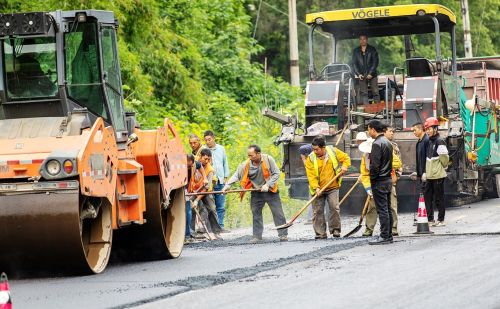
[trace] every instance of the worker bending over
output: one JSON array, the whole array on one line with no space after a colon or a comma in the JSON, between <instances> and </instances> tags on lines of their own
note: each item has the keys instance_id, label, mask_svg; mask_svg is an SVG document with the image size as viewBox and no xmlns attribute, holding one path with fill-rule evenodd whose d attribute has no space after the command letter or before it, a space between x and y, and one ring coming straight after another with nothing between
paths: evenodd
<instances>
[{"instance_id":1,"label":"worker bending over","mask_svg":"<svg viewBox=\"0 0 500 309\"><path fill-rule=\"evenodd\" d=\"M215 201L212 194L206 194L202 195L197 195L192 203L192 207L199 213L203 228L208 235L210 240L221 239L219 235L221 228L218 223L218 219L216 211ZM204 178L203 181L203 185L195 190L193 192L212 192L214 183L216 179L215 176L215 171L210 162L212 157L212 153L209 149L203 148L200 153L200 161L203 167Z\"/></svg>"}]
</instances>

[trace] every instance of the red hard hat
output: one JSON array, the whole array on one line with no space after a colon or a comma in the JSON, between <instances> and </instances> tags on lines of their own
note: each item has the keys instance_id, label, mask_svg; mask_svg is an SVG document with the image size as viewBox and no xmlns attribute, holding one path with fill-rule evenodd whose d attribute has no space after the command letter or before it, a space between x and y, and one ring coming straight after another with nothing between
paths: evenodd
<instances>
[{"instance_id":1,"label":"red hard hat","mask_svg":"<svg viewBox=\"0 0 500 309\"><path fill-rule=\"evenodd\" d=\"M426 119L425 122L424 126L425 128L426 129L433 126L439 126L439 122L437 118L433 117L430 117Z\"/></svg>"}]
</instances>

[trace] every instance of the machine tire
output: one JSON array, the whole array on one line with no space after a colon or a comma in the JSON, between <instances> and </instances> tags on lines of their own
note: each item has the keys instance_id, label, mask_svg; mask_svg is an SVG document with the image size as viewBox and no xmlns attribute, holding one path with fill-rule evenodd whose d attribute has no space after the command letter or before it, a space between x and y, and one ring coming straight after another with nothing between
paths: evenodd
<instances>
[{"instance_id":1,"label":"machine tire","mask_svg":"<svg viewBox=\"0 0 500 309\"><path fill-rule=\"evenodd\" d=\"M170 194L170 201L167 209L163 209L162 205L164 201L161 192L160 183L158 177L149 177L145 178L146 210L144 217L146 221L143 225L139 225L121 228L115 232L113 260L118 262L127 261L138 261L159 260L175 258L179 257L183 248L186 222L185 205L185 200L183 188L173 190Z\"/></svg>"}]
</instances>

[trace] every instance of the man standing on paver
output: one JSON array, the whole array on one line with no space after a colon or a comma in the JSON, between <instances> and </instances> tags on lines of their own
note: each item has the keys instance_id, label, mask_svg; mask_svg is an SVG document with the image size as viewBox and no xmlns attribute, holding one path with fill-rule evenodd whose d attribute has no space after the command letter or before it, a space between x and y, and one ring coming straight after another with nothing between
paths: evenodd
<instances>
[{"instance_id":1,"label":"man standing on paver","mask_svg":"<svg viewBox=\"0 0 500 309\"><path fill-rule=\"evenodd\" d=\"M379 217L381 229L380 236L375 240L368 243L371 245L377 245L393 243L392 228L393 220L391 212L389 208L391 197L392 182L391 175L392 171L393 149L392 145L388 139L384 137L384 132L387 126L377 120L372 120L368 125L368 133L374 140L369 157L370 162L369 167L370 179L373 196Z\"/></svg>"},{"instance_id":2,"label":"man standing on paver","mask_svg":"<svg viewBox=\"0 0 500 309\"><path fill-rule=\"evenodd\" d=\"M262 241L262 236L264 227L263 223L262 210L266 203L269 205L274 221L276 227L285 224L286 222L278 189L278 182L280 175L280 171L274 159L269 155L261 153L260 147L256 145L250 145L247 151L248 159L239 165L237 170L224 186L223 191L229 191L231 184L239 181L242 189L259 189L260 191L252 191L250 201L253 219L253 234L252 243L257 243ZM280 229L278 233L280 241L287 241L288 229Z\"/></svg>"},{"instance_id":3,"label":"man standing on paver","mask_svg":"<svg viewBox=\"0 0 500 309\"><path fill-rule=\"evenodd\" d=\"M368 93L368 86L369 84L374 103L380 103L380 98L378 88L377 68L379 63L378 53L375 47L368 44L368 37L364 34L359 36L359 40L360 46L354 49L352 56L353 69L356 81L355 85L357 100L357 104L369 104Z\"/></svg>"},{"instance_id":4,"label":"man standing on paver","mask_svg":"<svg viewBox=\"0 0 500 309\"><path fill-rule=\"evenodd\" d=\"M430 117L426 119L425 124L426 133L429 137L429 145L427 151L425 172L422 176L422 179L426 181L424 197L429 220L429 221L433 221L434 217L434 205L439 210L438 221L431 226L437 227L445 225L444 184L445 179L447 176L446 170L449 160L448 150L445 142L439 135L438 129L439 123L438 119L434 117Z\"/></svg>"},{"instance_id":5,"label":"man standing on paver","mask_svg":"<svg viewBox=\"0 0 500 309\"><path fill-rule=\"evenodd\" d=\"M308 157L306 161L306 172L310 187L313 191L317 195L323 187L327 185L330 180L337 175L345 173L351 164L349 156L337 148L332 146L326 146L326 141L324 136L316 136L312 142L312 147L313 151ZM339 178L331 184L313 201L313 225L316 239L327 239L325 216L324 213L325 201L328 205L329 209L328 227L330 232L333 237L340 237L341 227L339 200L339 189L341 185L341 178Z\"/></svg>"},{"instance_id":6,"label":"man standing on paver","mask_svg":"<svg viewBox=\"0 0 500 309\"><path fill-rule=\"evenodd\" d=\"M204 132L204 138L206 145L212 152L212 166L214 167L217 179L217 181L212 191L220 191L222 190L227 179L230 175L228 160L224 147L220 145L215 143L215 136L213 132L209 130ZM224 227L225 208L226 196L222 194L214 194L215 201L219 224L222 229L221 233L228 232Z\"/></svg>"}]
</instances>

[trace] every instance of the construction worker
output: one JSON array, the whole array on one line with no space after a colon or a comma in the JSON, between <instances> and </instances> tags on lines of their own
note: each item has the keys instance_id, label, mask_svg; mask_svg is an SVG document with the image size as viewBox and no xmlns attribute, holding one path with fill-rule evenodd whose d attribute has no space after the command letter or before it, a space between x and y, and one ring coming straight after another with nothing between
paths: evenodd
<instances>
[{"instance_id":1,"label":"construction worker","mask_svg":"<svg viewBox=\"0 0 500 309\"><path fill-rule=\"evenodd\" d=\"M356 82L355 85L357 100L357 104L368 104L368 85L370 85L373 100L376 104L380 102L380 97L378 87L377 69L379 61L377 50L372 46L368 44L368 37L365 35L360 35L359 40L360 46L353 50L352 59L354 73Z\"/></svg>"},{"instance_id":2,"label":"construction worker","mask_svg":"<svg viewBox=\"0 0 500 309\"><path fill-rule=\"evenodd\" d=\"M308 156L312 153L312 148L311 144L306 144L299 147L299 152L304 165L304 167ZM311 204L308 208L308 219L305 224L308 225L312 225L313 208ZM325 207L325 217L327 217L328 219L329 213L329 207ZM314 191L313 191L309 188L310 194L310 198L311 196Z\"/></svg>"},{"instance_id":3,"label":"construction worker","mask_svg":"<svg viewBox=\"0 0 500 309\"><path fill-rule=\"evenodd\" d=\"M325 137L320 135L315 137L312 142L312 147L313 151L308 157L306 161L306 172L312 195L319 194L320 190L334 177L338 174L344 174L347 170L351 163L348 155L337 148L332 146L326 146L326 142ZM341 185L341 177L324 189L323 193L316 198L313 203L313 226L315 233L315 239L327 239L325 216L324 214L325 202L328 204L329 210L328 227L330 232L333 237L340 237L341 227L339 201L339 189Z\"/></svg>"},{"instance_id":4,"label":"construction worker","mask_svg":"<svg viewBox=\"0 0 500 309\"><path fill-rule=\"evenodd\" d=\"M440 137L438 132L439 122L437 118L433 117L428 117L425 122L425 127L426 133L429 137L429 145L427 151L425 172L422 176L422 180L426 182L424 195L429 221L434 221L434 206L439 210L438 219L432 226L436 227L445 226L444 183L445 179L447 176L446 169L449 162L449 156L446 142Z\"/></svg>"},{"instance_id":5,"label":"construction worker","mask_svg":"<svg viewBox=\"0 0 500 309\"><path fill-rule=\"evenodd\" d=\"M278 189L278 182L280 175L280 171L274 159L269 155L261 153L261 148L256 145L250 145L247 150L248 159L239 165L238 169L228 181L223 189L224 192L228 190L234 182L239 181L242 189L258 189L261 191L251 191L250 203L253 219L253 237L250 243L257 243L262 241L263 227L263 223L262 210L266 203L269 205L273 218L275 226L284 225L286 222ZM287 241L287 229L278 230L278 234L280 241Z\"/></svg>"},{"instance_id":6,"label":"construction worker","mask_svg":"<svg viewBox=\"0 0 500 309\"><path fill-rule=\"evenodd\" d=\"M410 178L415 181L419 181L417 185L421 194L424 194L425 190L425 179L422 179L422 175L425 173L427 152L429 144L429 136L425 133L425 129L423 123L415 123L412 128L413 129L413 133L418 140L416 146L416 171L411 174ZM429 219L429 224L433 224L435 222L430 220L429 215L429 211L427 211L428 221ZM414 216L414 225L416 225L416 219Z\"/></svg>"},{"instance_id":7,"label":"construction worker","mask_svg":"<svg viewBox=\"0 0 500 309\"><path fill-rule=\"evenodd\" d=\"M392 233L394 237L399 235L397 228L398 222L398 209L397 190L396 186L398 181L401 176L403 171L403 167L401 158L401 153L398 144L394 140L394 127L389 125L386 129L384 135L391 143L393 147L393 162L392 160L393 170L391 175L392 183L391 200L391 204L390 204L393 218Z\"/></svg>"},{"instance_id":8,"label":"construction worker","mask_svg":"<svg viewBox=\"0 0 500 309\"><path fill-rule=\"evenodd\" d=\"M228 159L224 147L218 144L216 145L214 132L209 130L204 132L204 138L206 145L212 152L212 164L215 170L217 181L214 187L214 191L218 191L222 190L227 179L230 175ZM226 200L226 196L222 194L214 194L217 214L219 223L222 229L221 233L230 232L224 228L225 206Z\"/></svg>"},{"instance_id":9,"label":"construction worker","mask_svg":"<svg viewBox=\"0 0 500 309\"><path fill-rule=\"evenodd\" d=\"M393 170L391 174L392 184L390 205L390 209L393 220L392 227L392 236L398 236L397 225L398 222L397 217L397 200L396 183L399 178L398 174L401 175L402 163L400 159L400 154L398 145L392 142L394 130L391 126L388 126L385 131L384 136L390 141L393 146L393 156L392 162ZM360 166L360 175L362 183L368 195L373 196L371 189L371 185L368 168L369 164L369 156L371 152L371 147L374 140L370 138L365 144L359 146L360 151L363 153ZM364 231L363 236L367 237L372 236L377 220L377 213L374 201L372 197L366 215L365 231Z\"/></svg>"},{"instance_id":10,"label":"construction worker","mask_svg":"<svg viewBox=\"0 0 500 309\"><path fill-rule=\"evenodd\" d=\"M201 150L207 147L201 144L200 139L197 134L190 134L189 137L189 143L192 150L192 154L195 156L195 160L198 161L200 160L201 154Z\"/></svg>"},{"instance_id":11,"label":"construction worker","mask_svg":"<svg viewBox=\"0 0 500 309\"><path fill-rule=\"evenodd\" d=\"M307 158L310 154L312 151L312 147L310 144L306 144L299 147L299 153L305 168L305 165ZM307 225L311 225L312 223L312 206L311 204L308 208L308 218L306 222L304 223ZM309 189L311 192L310 188Z\"/></svg>"},{"instance_id":12,"label":"construction worker","mask_svg":"<svg viewBox=\"0 0 500 309\"><path fill-rule=\"evenodd\" d=\"M384 136L384 132L387 126L378 120L372 120L368 125L368 132L373 141L369 157L369 170L371 189L379 218L381 229L380 236L375 240L368 243L371 245L377 245L393 243L392 228L393 220L391 211L389 210L391 197L392 185L391 173L393 168L392 164L393 158L393 147L389 140Z\"/></svg>"},{"instance_id":13,"label":"construction worker","mask_svg":"<svg viewBox=\"0 0 500 309\"><path fill-rule=\"evenodd\" d=\"M219 234L221 230L221 228L218 223L217 214L215 210L215 202L212 194L197 195L192 203L192 207L198 210L203 227L211 240L220 238ZM200 161L203 167L204 177L203 186L193 192L209 192L213 191L214 182L216 181L215 175L215 171L210 162L212 158L212 153L209 149L203 148L200 153Z\"/></svg>"},{"instance_id":14,"label":"construction worker","mask_svg":"<svg viewBox=\"0 0 500 309\"><path fill-rule=\"evenodd\" d=\"M359 178L367 194L371 197L369 201L369 207L366 214L366 227L363 236L372 236L374 227L377 221L376 207L375 206L371 186L369 170L369 155L371 151L371 147L374 139L369 138L365 132L359 132L356 136L356 142L361 153L360 174Z\"/></svg>"},{"instance_id":15,"label":"construction worker","mask_svg":"<svg viewBox=\"0 0 500 309\"><path fill-rule=\"evenodd\" d=\"M199 190L203 186L204 186L206 181L204 175L204 170L201 163L195 160L195 156L191 154L187 154L188 181L188 185L186 189L186 193L192 193ZM190 243L194 241L191 225L192 219L191 199L187 197L186 202L186 221L185 242L186 244Z\"/></svg>"}]
</instances>

